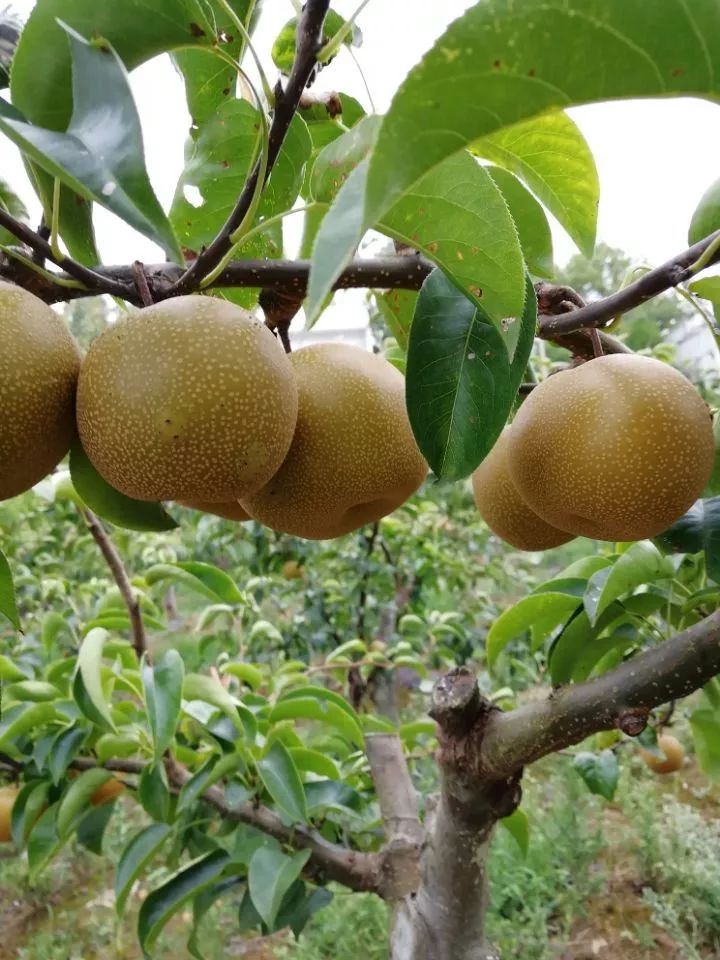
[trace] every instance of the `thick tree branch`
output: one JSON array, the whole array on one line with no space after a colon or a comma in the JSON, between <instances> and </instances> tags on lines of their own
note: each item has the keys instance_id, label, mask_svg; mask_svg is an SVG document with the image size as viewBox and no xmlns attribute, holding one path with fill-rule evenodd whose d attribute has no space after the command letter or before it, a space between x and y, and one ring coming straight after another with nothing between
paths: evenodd
<instances>
[{"instance_id":1,"label":"thick tree branch","mask_svg":"<svg viewBox=\"0 0 720 960\"><path fill-rule=\"evenodd\" d=\"M385 829L386 845L383 850L383 860L382 897L392 901L414 892L420 881L419 864L424 838L424 830L419 818L417 796L409 771L400 737L396 734L380 734L369 734L365 739L366 751Z\"/></svg>"},{"instance_id":2,"label":"thick tree branch","mask_svg":"<svg viewBox=\"0 0 720 960\"><path fill-rule=\"evenodd\" d=\"M720 672L720 610L654 648L632 658L614 670L590 682L564 687L554 692L546 699L506 713L493 712L482 732L477 759L478 776L483 779L499 780L512 775L524 766L550 753L577 743L596 732L624 726L626 716L645 716L652 708L685 696L702 686Z\"/></svg>"},{"instance_id":3,"label":"thick tree branch","mask_svg":"<svg viewBox=\"0 0 720 960\"><path fill-rule=\"evenodd\" d=\"M269 178L295 113L298 108L302 94L316 67L316 56L322 45L323 35L322 28L329 5L329 0L306 0L297 28L296 51L294 64L285 88L278 84L275 89L275 104L273 118L269 133L269 147L265 181ZM260 161L258 160L232 212L216 237L199 255L170 291L169 296L188 293L197 289L202 279L216 267L232 247L232 236L249 211L260 175Z\"/></svg>"},{"instance_id":4,"label":"thick tree branch","mask_svg":"<svg viewBox=\"0 0 720 960\"><path fill-rule=\"evenodd\" d=\"M720 235L718 230L670 260L645 274L638 280L610 296L572 311L558 315L542 315L539 319L540 335L548 339L556 339L556 335L569 333L589 327L602 327L616 316L629 311L664 292L691 278L692 274L689 269ZM707 265L720 261L720 248L710 259Z\"/></svg>"},{"instance_id":5,"label":"thick tree branch","mask_svg":"<svg viewBox=\"0 0 720 960\"><path fill-rule=\"evenodd\" d=\"M228 803L221 788L214 786L202 793L202 799L214 808L224 819L250 825L296 850L310 849L311 853L305 873L309 878L319 882L336 881L356 891L375 891L379 890L380 856L353 851L328 842L316 831L299 825L286 826L278 815L264 806L246 803L235 806ZM111 771L140 775L147 764L142 760L123 759L111 760L101 765L91 758L78 758L70 764L74 769L86 770L100 766ZM177 764L169 764L168 771L172 785L177 791L191 778L191 773Z\"/></svg>"},{"instance_id":6,"label":"thick tree branch","mask_svg":"<svg viewBox=\"0 0 720 960\"><path fill-rule=\"evenodd\" d=\"M132 587L122 559L97 516L88 509L82 509L82 514L90 531L100 550L109 568L128 611L132 629L134 649L140 659L147 651L145 632L139 601Z\"/></svg>"}]
</instances>

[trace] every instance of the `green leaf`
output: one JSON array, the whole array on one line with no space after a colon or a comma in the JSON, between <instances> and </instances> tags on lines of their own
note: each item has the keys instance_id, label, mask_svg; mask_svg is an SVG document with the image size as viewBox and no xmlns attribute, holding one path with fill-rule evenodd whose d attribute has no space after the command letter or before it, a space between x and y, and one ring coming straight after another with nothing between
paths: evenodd
<instances>
[{"instance_id":1,"label":"green leaf","mask_svg":"<svg viewBox=\"0 0 720 960\"><path fill-rule=\"evenodd\" d=\"M88 729L75 725L62 731L54 738L47 761L50 774L55 785L59 784L70 764L84 746L88 736Z\"/></svg>"},{"instance_id":2,"label":"green leaf","mask_svg":"<svg viewBox=\"0 0 720 960\"><path fill-rule=\"evenodd\" d=\"M28 214L24 204L18 196L4 180L0 179L0 208L4 209L14 217L20 221L27 222ZM16 237L4 228L0 227L0 244L7 245L16 245L18 242ZM0 68L0 76L2 75L1 66Z\"/></svg>"},{"instance_id":3,"label":"green leaf","mask_svg":"<svg viewBox=\"0 0 720 960\"><path fill-rule=\"evenodd\" d=\"M199 938L201 921L213 905L223 894L237 886L241 881L241 877L229 877L204 890L193 899L193 920L191 934L188 940L187 947L189 955L197 960L204 960L200 947Z\"/></svg>"},{"instance_id":4,"label":"green leaf","mask_svg":"<svg viewBox=\"0 0 720 960\"><path fill-rule=\"evenodd\" d=\"M233 209L247 179L256 142L259 123L257 110L245 100L231 100L222 104L199 130L186 148L187 160L177 186L170 214L170 219L184 247L196 251L212 240ZM305 164L310 157L312 145L306 125L299 116L295 116L291 124L259 206L258 220L268 218L291 208L302 186ZM281 234L265 234L241 247L245 256L280 256L282 252Z\"/></svg>"},{"instance_id":5,"label":"green leaf","mask_svg":"<svg viewBox=\"0 0 720 960\"><path fill-rule=\"evenodd\" d=\"M113 731L116 729L103 691L101 679L101 669L104 646L110 635L103 628L95 628L89 632L82 642L78 655L76 671L73 682L73 695L81 710L93 723L103 723Z\"/></svg>"},{"instance_id":6,"label":"green leaf","mask_svg":"<svg viewBox=\"0 0 720 960\"><path fill-rule=\"evenodd\" d=\"M616 666L622 656L642 639L638 629L629 623L620 623L609 635L599 637L582 651L578 651L578 655L573 667L572 682L581 682L585 680L594 672L599 675Z\"/></svg>"},{"instance_id":7,"label":"green leaf","mask_svg":"<svg viewBox=\"0 0 720 960\"><path fill-rule=\"evenodd\" d=\"M418 296L417 291L403 290L391 290L384 293L376 293L376 303L381 314L399 345L403 350L407 350L410 328L416 308Z\"/></svg>"},{"instance_id":8,"label":"green leaf","mask_svg":"<svg viewBox=\"0 0 720 960\"><path fill-rule=\"evenodd\" d=\"M585 256L591 257L594 249L600 188L598 175L592 152L577 125L563 112L555 112L507 127L475 143L472 148L477 154L498 164L521 178L563 226Z\"/></svg>"},{"instance_id":9,"label":"green leaf","mask_svg":"<svg viewBox=\"0 0 720 960\"><path fill-rule=\"evenodd\" d=\"M218 682L210 677L192 673L185 676L183 686L183 699L188 700L201 700L221 710L232 722L240 734L245 732L238 710L238 701Z\"/></svg>"},{"instance_id":10,"label":"green leaf","mask_svg":"<svg viewBox=\"0 0 720 960\"><path fill-rule=\"evenodd\" d=\"M581 669L591 670L597 661L608 651L609 647L598 639L598 635L614 621L626 615L621 604L613 603L604 611L595 624L591 624L586 612L579 608L576 616L568 622L550 651L549 664L551 678L554 685L567 683L576 678L575 673Z\"/></svg>"},{"instance_id":11,"label":"green leaf","mask_svg":"<svg viewBox=\"0 0 720 960\"><path fill-rule=\"evenodd\" d=\"M552 235L547 217L543 208L516 176L500 167L488 167L487 171L502 194L515 224L523 253L529 271L541 277L553 277L554 271Z\"/></svg>"},{"instance_id":12,"label":"green leaf","mask_svg":"<svg viewBox=\"0 0 720 960\"><path fill-rule=\"evenodd\" d=\"M706 41L720 32L720 12L713 0L655 0L651 6L630 4L625 0L525 0L521 7L513 0L489 0L475 4L451 25L404 81L383 121L368 168L361 166L352 174L324 221L323 231L332 217L334 245L316 243L310 282L309 308L316 311L354 253L366 229L381 221L386 211L427 173L464 146L514 124L577 104L624 98L676 95L694 95L717 99L720 92L720 49ZM558 49L572 49L572 57L558 56Z\"/></svg>"},{"instance_id":13,"label":"green leaf","mask_svg":"<svg viewBox=\"0 0 720 960\"><path fill-rule=\"evenodd\" d=\"M55 803L44 811L33 827L27 841L27 851L30 881L34 882L40 873L60 849L62 844L57 831L57 818L60 804Z\"/></svg>"},{"instance_id":14,"label":"green leaf","mask_svg":"<svg viewBox=\"0 0 720 960\"><path fill-rule=\"evenodd\" d=\"M136 880L159 851L173 829L165 823L154 823L137 833L124 848L117 866L115 881L116 910L119 916L123 914L128 897Z\"/></svg>"},{"instance_id":15,"label":"green leaf","mask_svg":"<svg viewBox=\"0 0 720 960\"><path fill-rule=\"evenodd\" d=\"M148 764L143 770L138 783L137 797L143 808L152 819L165 823L172 822L174 814L174 800L170 793L164 768L162 763Z\"/></svg>"},{"instance_id":16,"label":"green leaf","mask_svg":"<svg viewBox=\"0 0 720 960\"><path fill-rule=\"evenodd\" d=\"M237 769L245 767L245 760L240 752L234 752L225 755L221 758L211 757L182 787L179 795L177 808L179 812L189 807L214 783L220 779L234 773Z\"/></svg>"},{"instance_id":17,"label":"green leaf","mask_svg":"<svg viewBox=\"0 0 720 960\"><path fill-rule=\"evenodd\" d=\"M349 130L333 140L320 151L315 159L310 177L310 198L322 204L330 204L334 199L352 171L364 160L374 143L380 126L381 118L376 115L369 115L361 120Z\"/></svg>"},{"instance_id":18,"label":"green leaf","mask_svg":"<svg viewBox=\"0 0 720 960\"><path fill-rule=\"evenodd\" d=\"M714 780L720 779L720 712L700 708L690 715L690 721L695 749L700 767L705 775Z\"/></svg>"},{"instance_id":19,"label":"green leaf","mask_svg":"<svg viewBox=\"0 0 720 960\"><path fill-rule=\"evenodd\" d=\"M278 807L294 822L307 822L308 814L303 785L292 757L288 750L280 741L276 739L264 756L257 761L257 769L263 783Z\"/></svg>"},{"instance_id":20,"label":"green leaf","mask_svg":"<svg viewBox=\"0 0 720 960\"><path fill-rule=\"evenodd\" d=\"M273 44L271 53L274 64L284 74L289 74L295 59L297 18L293 18L284 25ZM323 24L323 43L326 43L341 30L345 23L345 18L330 8ZM358 26L354 25L344 42L346 46L360 46L362 38Z\"/></svg>"},{"instance_id":21,"label":"green leaf","mask_svg":"<svg viewBox=\"0 0 720 960\"><path fill-rule=\"evenodd\" d=\"M50 784L44 780L32 780L23 785L17 796L11 812L11 829L13 841L20 850L24 847L29 833L46 806Z\"/></svg>"},{"instance_id":22,"label":"green leaf","mask_svg":"<svg viewBox=\"0 0 720 960\"><path fill-rule=\"evenodd\" d=\"M168 221L152 189L144 164L144 151L139 118L122 61L108 42L96 40L90 43L70 28L65 27L72 53L73 111L66 133L37 126L16 119L0 108L0 129L27 155L48 173L57 178L87 200L97 201L164 249L172 260L182 263L182 254Z\"/></svg>"},{"instance_id":23,"label":"green leaf","mask_svg":"<svg viewBox=\"0 0 720 960\"><path fill-rule=\"evenodd\" d=\"M689 511L667 530L655 538L655 542L663 551L695 553L704 550L707 575L716 582L720 582L720 496L703 500L698 500Z\"/></svg>"},{"instance_id":24,"label":"green leaf","mask_svg":"<svg viewBox=\"0 0 720 960\"><path fill-rule=\"evenodd\" d=\"M153 739L155 763L159 761L173 741L178 720L180 715L184 673L184 664L180 655L174 648L166 651L162 657L154 666L147 662L142 664L142 676L148 719Z\"/></svg>"},{"instance_id":25,"label":"green leaf","mask_svg":"<svg viewBox=\"0 0 720 960\"><path fill-rule=\"evenodd\" d=\"M137 736L128 734L115 734L107 733L100 737L95 744L94 749L98 762L101 765L112 759L129 757L138 752L139 748L139 740Z\"/></svg>"},{"instance_id":26,"label":"green leaf","mask_svg":"<svg viewBox=\"0 0 720 960\"><path fill-rule=\"evenodd\" d=\"M291 747L288 751L297 771L310 772L326 778L340 780L341 776L339 769L333 760L326 755L317 751L299 747Z\"/></svg>"},{"instance_id":27,"label":"green leaf","mask_svg":"<svg viewBox=\"0 0 720 960\"><path fill-rule=\"evenodd\" d=\"M217 567L207 563L193 561L189 562L178 562L177 566L182 570L198 579L210 589L220 601L230 604L242 603L244 599L235 582L227 573Z\"/></svg>"},{"instance_id":28,"label":"green leaf","mask_svg":"<svg viewBox=\"0 0 720 960\"><path fill-rule=\"evenodd\" d=\"M510 363L503 340L485 312L471 303L440 271L434 271L426 280L420 293L410 333L407 368L406 397L409 417L418 446L438 477L454 480L468 476L492 449L507 420L532 348L536 319L536 300L530 280L526 284L526 306L522 319L511 324L519 330L515 359Z\"/></svg>"},{"instance_id":29,"label":"green leaf","mask_svg":"<svg viewBox=\"0 0 720 960\"><path fill-rule=\"evenodd\" d=\"M589 579L584 598L584 606L590 620L594 624L612 601L638 587L661 579L672 578L674 574L673 566L650 541L641 541L634 544L616 560L612 566L600 570Z\"/></svg>"},{"instance_id":30,"label":"green leaf","mask_svg":"<svg viewBox=\"0 0 720 960\"><path fill-rule=\"evenodd\" d=\"M60 698L61 692L57 687L50 683L35 680L29 681L25 680L10 685L6 688L5 693L10 700L39 702L56 700Z\"/></svg>"},{"instance_id":31,"label":"green leaf","mask_svg":"<svg viewBox=\"0 0 720 960\"><path fill-rule=\"evenodd\" d=\"M61 841L67 840L89 805L90 799L97 789L112 778L112 774L106 770L97 768L83 771L72 782L60 801L56 824L58 835Z\"/></svg>"},{"instance_id":32,"label":"green leaf","mask_svg":"<svg viewBox=\"0 0 720 960\"><path fill-rule=\"evenodd\" d=\"M489 666L493 666L503 649L513 640L527 631L532 627L538 630L550 631L567 620L570 615L578 606L577 598L564 593L546 592L526 597L504 612L494 623L488 633L486 645L486 653Z\"/></svg>"},{"instance_id":33,"label":"green leaf","mask_svg":"<svg viewBox=\"0 0 720 960\"><path fill-rule=\"evenodd\" d=\"M7 656L0 654L0 681L9 682L22 681L27 677Z\"/></svg>"},{"instance_id":34,"label":"green leaf","mask_svg":"<svg viewBox=\"0 0 720 960\"><path fill-rule=\"evenodd\" d=\"M57 718L57 713L53 704L45 703L23 703L14 708L5 710L0 721L0 750L4 749L11 744L14 740L33 729Z\"/></svg>"},{"instance_id":35,"label":"green leaf","mask_svg":"<svg viewBox=\"0 0 720 960\"><path fill-rule=\"evenodd\" d=\"M251 664L242 662L227 662L221 668L220 672L224 674L229 674L235 677L255 691L263 684L263 675L260 669Z\"/></svg>"},{"instance_id":36,"label":"green leaf","mask_svg":"<svg viewBox=\"0 0 720 960\"><path fill-rule=\"evenodd\" d=\"M103 839L105 831L114 811L114 803L104 803L99 806L90 808L78 824L76 832L78 843L98 856L102 855Z\"/></svg>"},{"instance_id":37,"label":"green leaf","mask_svg":"<svg viewBox=\"0 0 720 960\"><path fill-rule=\"evenodd\" d=\"M20 623L16 600L12 573L8 561L4 554L0 550L0 615L4 616L13 626L16 630L20 630Z\"/></svg>"},{"instance_id":38,"label":"green leaf","mask_svg":"<svg viewBox=\"0 0 720 960\"><path fill-rule=\"evenodd\" d=\"M510 834L516 842L523 856L527 857L529 846L530 829L528 816L522 809L518 808L508 816L501 819L500 823Z\"/></svg>"},{"instance_id":39,"label":"green leaf","mask_svg":"<svg viewBox=\"0 0 720 960\"><path fill-rule=\"evenodd\" d=\"M715 441L715 455L712 473L707 486L704 492L704 496L711 497L720 494L720 415L716 414L713 426L714 437ZM720 314L720 278L717 278L719 282L718 285L718 311Z\"/></svg>"},{"instance_id":40,"label":"green leaf","mask_svg":"<svg viewBox=\"0 0 720 960\"><path fill-rule=\"evenodd\" d=\"M281 700L271 710L268 718L271 724L286 719L304 719L315 720L333 727L359 747L363 746L363 734L358 722L342 708L333 702L309 697L294 697Z\"/></svg>"},{"instance_id":41,"label":"green leaf","mask_svg":"<svg viewBox=\"0 0 720 960\"><path fill-rule=\"evenodd\" d=\"M689 228L688 239L691 245L696 243L720 228L720 178L711 184L701 198L697 207L693 214Z\"/></svg>"},{"instance_id":42,"label":"green leaf","mask_svg":"<svg viewBox=\"0 0 720 960\"><path fill-rule=\"evenodd\" d=\"M230 862L230 858L224 850L215 850L180 870L160 887L148 895L141 905L138 918L138 937L145 956L149 956L161 932L172 916L176 913L190 900L219 879Z\"/></svg>"},{"instance_id":43,"label":"green leaf","mask_svg":"<svg viewBox=\"0 0 720 960\"><path fill-rule=\"evenodd\" d=\"M262 919L270 929L274 929L276 917L284 896L300 875L310 856L310 850L301 851L289 857L273 846L265 845L256 850L250 861L248 873L248 887L253 904Z\"/></svg>"},{"instance_id":44,"label":"green leaf","mask_svg":"<svg viewBox=\"0 0 720 960\"><path fill-rule=\"evenodd\" d=\"M600 753L582 752L577 754L572 765L582 778L591 793L600 795L609 800L613 800L619 777L619 766L615 753L611 750L604 750Z\"/></svg>"},{"instance_id":45,"label":"green leaf","mask_svg":"<svg viewBox=\"0 0 720 960\"><path fill-rule=\"evenodd\" d=\"M90 461L77 440L70 451L70 469L73 484L78 494L87 506L100 517L122 528L139 531L165 531L175 529L178 525L160 504L136 500L128 497L111 487L100 475Z\"/></svg>"},{"instance_id":46,"label":"green leaf","mask_svg":"<svg viewBox=\"0 0 720 960\"><path fill-rule=\"evenodd\" d=\"M297 940L313 914L327 906L333 899L333 893L322 887L315 888L308 896L307 887L303 880L297 879L287 892L278 911L274 926L277 931L289 927Z\"/></svg>"}]
</instances>

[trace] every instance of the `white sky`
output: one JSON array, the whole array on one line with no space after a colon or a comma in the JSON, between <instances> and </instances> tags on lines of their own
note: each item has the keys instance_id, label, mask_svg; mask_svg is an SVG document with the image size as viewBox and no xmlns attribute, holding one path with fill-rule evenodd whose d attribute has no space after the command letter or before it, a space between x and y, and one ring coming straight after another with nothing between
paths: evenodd
<instances>
[{"instance_id":1,"label":"white sky","mask_svg":"<svg viewBox=\"0 0 720 960\"><path fill-rule=\"evenodd\" d=\"M602 104L570 111L585 135L596 158L601 182L599 238L622 248L637 259L656 264L685 248L689 220L702 193L717 176L720 153L720 106L697 100L665 100ZM359 22L364 34L364 44L355 54L364 71L378 112L386 110L393 93L409 70L447 26L469 6L468 0L373 0L362 13ZM165 56L133 72L132 80L144 130L148 172L162 204L169 205L182 164L184 139L188 126L182 83ZM153 244L98 207L96 221L100 248L106 262L153 261L164 258ZM345 50L320 76L315 89L335 89L354 95L369 109L366 93L357 68ZM266 0L254 43L265 61L279 28L293 13L290 0ZM26 182L17 150L2 139L0 174L18 189L35 217L38 207ZM557 225L553 224L556 260L562 264L575 251L572 243ZM361 303L356 295L341 295L326 322L332 322L332 314L350 309L360 320ZM333 7L347 16L356 8L358 0L335 0ZM13 0L13 8L25 18L34 6L34 0Z\"/></svg>"}]
</instances>

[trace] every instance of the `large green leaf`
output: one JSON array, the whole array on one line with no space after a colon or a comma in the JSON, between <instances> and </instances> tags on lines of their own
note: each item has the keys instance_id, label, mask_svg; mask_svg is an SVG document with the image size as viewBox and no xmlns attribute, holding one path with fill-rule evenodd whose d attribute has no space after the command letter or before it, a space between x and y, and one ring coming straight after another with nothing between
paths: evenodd
<instances>
[{"instance_id":1,"label":"large green leaf","mask_svg":"<svg viewBox=\"0 0 720 960\"><path fill-rule=\"evenodd\" d=\"M333 727L359 747L363 745L363 734L357 720L336 703L308 696L283 699L276 704L271 711L268 719L273 723L287 719L306 719L318 721Z\"/></svg>"},{"instance_id":2,"label":"large green leaf","mask_svg":"<svg viewBox=\"0 0 720 960\"><path fill-rule=\"evenodd\" d=\"M184 664L181 656L175 649L168 649L154 666L147 662L142 663L142 676L148 719L153 738L155 763L159 761L174 739L176 727L180 715L184 672Z\"/></svg>"},{"instance_id":3,"label":"large green leaf","mask_svg":"<svg viewBox=\"0 0 720 960\"><path fill-rule=\"evenodd\" d=\"M528 816L521 808L517 808L512 814L500 820L500 825L504 827L510 834L517 844L523 856L527 856L529 845L530 829Z\"/></svg>"},{"instance_id":4,"label":"large green leaf","mask_svg":"<svg viewBox=\"0 0 720 960\"><path fill-rule=\"evenodd\" d=\"M4 710L0 722L0 750L5 750L12 744L14 740L39 726L55 719L57 714L54 704L46 703L23 703Z\"/></svg>"},{"instance_id":5,"label":"large green leaf","mask_svg":"<svg viewBox=\"0 0 720 960\"><path fill-rule=\"evenodd\" d=\"M532 348L536 321L536 300L531 281L526 282L526 305L522 318L510 324L517 329L515 358L510 361L501 335L486 313L463 294L438 270L425 281L419 297L410 333L407 364L406 395L409 417L418 445L437 476L453 480L468 476L492 449L508 418Z\"/></svg>"},{"instance_id":6,"label":"large green leaf","mask_svg":"<svg viewBox=\"0 0 720 960\"><path fill-rule=\"evenodd\" d=\"M163 823L154 823L137 833L124 848L117 866L115 884L116 909L119 915L123 913L127 899L136 880L162 846L173 828Z\"/></svg>"},{"instance_id":7,"label":"large green leaf","mask_svg":"<svg viewBox=\"0 0 720 960\"><path fill-rule=\"evenodd\" d=\"M78 653L76 670L73 682L73 694L80 709L92 722L107 725L111 730L115 729L109 706L104 693L101 678L101 670L104 645L109 638L107 631L101 628L94 628L85 636Z\"/></svg>"},{"instance_id":8,"label":"large green leaf","mask_svg":"<svg viewBox=\"0 0 720 960\"><path fill-rule=\"evenodd\" d=\"M102 478L88 458L78 440L71 449L70 458L70 469L73 486L85 504L101 517L117 526L132 530L145 531L164 531L177 528L177 524L159 503L136 500L126 496L113 488Z\"/></svg>"},{"instance_id":9,"label":"large green leaf","mask_svg":"<svg viewBox=\"0 0 720 960\"><path fill-rule=\"evenodd\" d=\"M720 8L714 0L655 0L651 5L616 0L486 0L473 6L449 27L402 84L385 117L368 167L361 164L346 182L334 205L339 210L328 214L319 233L331 233L334 243L317 241L310 283L308 309L317 310L357 247L366 229L381 221L386 211L428 172L464 146L514 124L577 104L621 98L679 95L720 96L720 46L714 41L720 33Z\"/></svg>"},{"instance_id":10,"label":"large green leaf","mask_svg":"<svg viewBox=\"0 0 720 960\"><path fill-rule=\"evenodd\" d=\"M183 697L187 700L201 700L221 710L232 722L240 734L244 733L245 729L238 711L238 701L217 681L211 677L198 674L190 673L185 676L183 684Z\"/></svg>"},{"instance_id":11,"label":"large green leaf","mask_svg":"<svg viewBox=\"0 0 720 960\"><path fill-rule=\"evenodd\" d=\"M49 782L42 780L29 780L20 790L15 800L11 814L11 830L14 843L19 849L23 848L30 831L40 815L47 806L47 798L50 787Z\"/></svg>"},{"instance_id":12,"label":"large green leaf","mask_svg":"<svg viewBox=\"0 0 720 960\"><path fill-rule=\"evenodd\" d=\"M529 271L534 274L543 277L551 277L554 273L552 234L546 214L541 205L515 175L498 166L488 167L487 171L502 194L515 223L524 257Z\"/></svg>"},{"instance_id":13,"label":"large green leaf","mask_svg":"<svg viewBox=\"0 0 720 960\"><path fill-rule=\"evenodd\" d=\"M275 847L266 844L255 851L249 865L248 876L248 887L253 904L262 919L270 929L274 928L276 916L285 895L299 876L310 855L309 850L299 852L291 856L287 856Z\"/></svg>"},{"instance_id":14,"label":"large green leaf","mask_svg":"<svg viewBox=\"0 0 720 960\"><path fill-rule=\"evenodd\" d=\"M224 850L216 850L183 868L161 886L149 894L142 904L138 917L138 934L140 943L145 955L149 956L161 932L172 916L176 913L190 900L219 879L230 863L230 858Z\"/></svg>"},{"instance_id":15,"label":"large green leaf","mask_svg":"<svg viewBox=\"0 0 720 960\"><path fill-rule=\"evenodd\" d=\"M714 581L720 582L720 496L696 501L692 508L671 527L654 539L661 549L671 552L685 552L692 553L704 551L707 573Z\"/></svg>"},{"instance_id":16,"label":"large green leaf","mask_svg":"<svg viewBox=\"0 0 720 960\"><path fill-rule=\"evenodd\" d=\"M556 112L505 128L473 144L474 152L500 165L523 179L567 231L583 253L590 258L594 249L600 188L597 171L592 153L577 125L564 113Z\"/></svg>"},{"instance_id":17,"label":"large green leaf","mask_svg":"<svg viewBox=\"0 0 720 960\"><path fill-rule=\"evenodd\" d=\"M616 602L607 607L597 621L593 624L584 610L578 609L577 613L566 625L552 647L549 658L549 669L553 684L558 685L577 679L576 674L582 664L585 669L590 669L610 648L598 639L599 634L609 626L612 622L625 615L623 607Z\"/></svg>"},{"instance_id":18,"label":"large green leaf","mask_svg":"<svg viewBox=\"0 0 720 960\"><path fill-rule=\"evenodd\" d=\"M698 709L689 716L695 749L701 769L707 777L716 780L720 780L720 710Z\"/></svg>"},{"instance_id":19,"label":"large green leaf","mask_svg":"<svg viewBox=\"0 0 720 960\"><path fill-rule=\"evenodd\" d=\"M8 561L4 554L0 550L0 615L4 616L18 631L20 628L20 623L12 574Z\"/></svg>"},{"instance_id":20,"label":"large green leaf","mask_svg":"<svg viewBox=\"0 0 720 960\"><path fill-rule=\"evenodd\" d=\"M57 830L57 818L60 804L56 803L46 808L33 827L27 840L27 853L30 879L32 883L63 845Z\"/></svg>"},{"instance_id":21,"label":"large green leaf","mask_svg":"<svg viewBox=\"0 0 720 960\"><path fill-rule=\"evenodd\" d=\"M589 579L584 598L585 609L592 623L597 622L598 618L613 601L624 594L629 593L637 587L662 579L674 577L674 569L670 561L649 541L641 541L634 544L616 560L612 566L600 570Z\"/></svg>"},{"instance_id":22,"label":"large green leaf","mask_svg":"<svg viewBox=\"0 0 720 960\"><path fill-rule=\"evenodd\" d=\"M694 244L720 228L720 178L711 184L701 198L691 220L688 235L689 244Z\"/></svg>"},{"instance_id":23,"label":"large green leaf","mask_svg":"<svg viewBox=\"0 0 720 960\"><path fill-rule=\"evenodd\" d=\"M233 209L247 179L256 142L259 122L257 110L245 100L231 100L222 104L200 129L187 146L187 160L178 184L170 213L170 219L184 247L196 251L212 240ZM297 115L291 124L258 209L258 217L267 218L291 208L302 186L305 165L312 151L312 144L305 122ZM250 241L242 249L245 256L280 256L283 244L277 245L277 230Z\"/></svg>"},{"instance_id":24,"label":"large green leaf","mask_svg":"<svg viewBox=\"0 0 720 960\"><path fill-rule=\"evenodd\" d=\"M574 760L573 765L592 793L600 795L608 800L612 800L619 780L619 767L616 755L610 750L604 750L600 753L582 752L577 754Z\"/></svg>"},{"instance_id":25,"label":"large green leaf","mask_svg":"<svg viewBox=\"0 0 720 960\"><path fill-rule=\"evenodd\" d=\"M279 740L275 740L265 755L257 761L257 770L266 788L279 808L294 822L305 822L309 817L302 782L292 757L286 748Z\"/></svg>"},{"instance_id":26,"label":"large green leaf","mask_svg":"<svg viewBox=\"0 0 720 960\"><path fill-rule=\"evenodd\" d=\"M80 773L78 777L74 779L60 801L56 824L59 838L63 841L67 839L85 812L95 791L112 778L112 774L106 770L95 768Z\"/></svg>"},{"instance_id":27,"label":"large green leaf","mask_svg":"<svg viewBox=\"0 0 720 960\"><path fill-rule=\"evenodd\" d=\"M152 189L145 169L143 142L139 119L122 61L106 41L88 42L69 28L68 35L72 54L73 112L66 133L17 120L4 107L0 112L0 129L35 163L86 199L95 201L106 207L140 232L162 246L172 259L182 263L182 255L171 227Z\"/></svg>"},{"instance_id":28,"label":"large green leaf","mask_svg":"<svg viewBox=\"0 0 720 960\"><path fill-rule=\"evenodd\" d=\"M577 598L568 594L556 592L546 592L526 597L500 615L487 634L486 653L489 666L493 665L504 648L514 639L533 628L541 628L548 631L562 624L578 606Z\"/></svg>"}]
</instances>

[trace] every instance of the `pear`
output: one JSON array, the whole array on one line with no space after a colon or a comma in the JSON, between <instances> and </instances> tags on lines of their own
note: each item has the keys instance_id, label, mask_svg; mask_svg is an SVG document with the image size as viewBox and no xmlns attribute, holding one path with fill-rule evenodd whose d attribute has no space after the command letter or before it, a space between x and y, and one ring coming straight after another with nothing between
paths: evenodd
<instances>
[{"instance_id":1,"label":"pear","mask_svg":"<svg viewBox=\"0 0 720 960\"><path fill-rule=\"evenodd\" d=\"M709 408L686 378L666 363L632 354L603 356L549 377L535 388L521 407L510 429L507 454L510 476L526 504L551 526L575 534L608 541L629 541L653 537L670 527L700 496L710 477L714 455L713 433Z\"/></svg>"},{"instance_id":2,"label":"pear","mask_svg":"<svg viewBox=\"0 0 720 960\"><path fill-rule=\"evenodd\" d=\"M292 439L297 413L297 391L291 365L279 343L259 319L225 300L202 296L188 296L164 301L129 315L103 332L92 344L80 372L77 407L78 426L84 450L102 477L122 493L141 500L228 502L255 492L270 479L282 463Z\"/></svg>"},{"instance_id":3,"label":"pear","mask_svg":"<svg viewBox=\"0 0 720 960\"><path fill-rule=\"evenodd\" d=\"M61 318L38 297L12 284L0 282L0 500L10 498L27 490L44 478L68 452L75 430L75 396L80 363L80 353L77 345Z\"/></svg>"},{"instance_id":4,"label":"pear","mask_svg":"<svg viewBox=\"0 0 720 960\"><path fill-rule=\"evenodd\" d=\"M405 388L403 375L385 359L356 347L337 342L307 346L290 355L299 391L298 421L288 456L272 480L256 494L239 498L252 517L273 529L308 539L332 539L386 516L406 501L421 486L428 468L415 443L405 407Z\"/></svg>"},{"instance_id":5,"label":"pear","mask_svg":"<svg viewBox=\"0 0 720 960\"><path fill-rule=\"evenodd\" d=\"M249 515L237 501L223 502L182 501L180 505L188 508L218 516L233 521L246 521L251 519Z\"/></svg>"}]
</instances>

